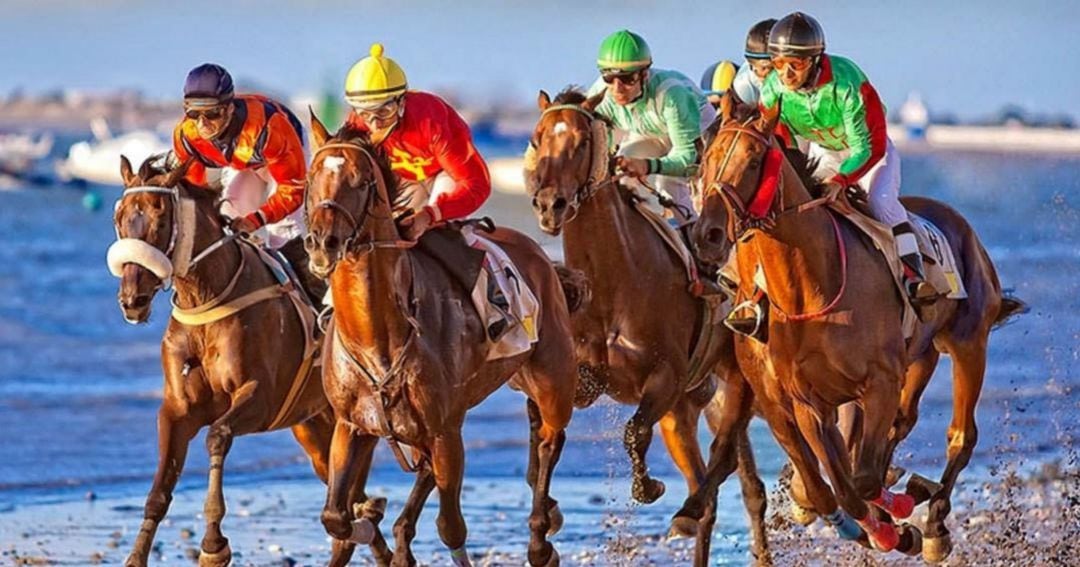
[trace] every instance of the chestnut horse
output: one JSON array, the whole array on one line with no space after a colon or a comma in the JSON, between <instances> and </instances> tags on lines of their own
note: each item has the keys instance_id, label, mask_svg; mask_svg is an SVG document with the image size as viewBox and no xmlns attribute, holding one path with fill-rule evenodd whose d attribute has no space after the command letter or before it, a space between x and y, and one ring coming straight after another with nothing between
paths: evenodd
<instances>
[{"instance_id":1,"label":"chestnut horse","mask_svg":"<svg viewBox=\"0 0 1080 567\"><path fill-rule=\"evenodd\" d=\"M497 229L488 236L509 254L542 307L537 325L538 341L525 353L487 361L486 329L471 305L469 291L432 257L411 248L414 243L402 240L391 211L396 185L385 158L363 134L345 129L332 137L312 114L313 155L307 203L309 233L306 242L313 274L329 276L335 310L324 355L324 386L337 420L330 456L332 473L322 520L329 534L342 539L357 536L346 492L364 466L356 455L368 453L382 435L391 445L408 444L421 462L413 495L396 528L395 566L414 562L408 544L415 531L415 518L433 484L439 488L438 532L457 566L470 564L465 548L467 532L460 503L465 455L461 432L466 413L506 382L525 393L531 428L527 481L533 491L528 558L530 565L557 565L559 558L547 537L557 528L558 504L548 495L551 476L565 440L565 429L571 417L576 383L567 299L556 270L536 243L513 230ZM402 465L410 465L404 453L397 449Z\"/></svg>"},{"instance_id":2,"label":"chestnut horse","mask_svg":"<svg viewBox=\"0 0 1080 567\"><path fill-rule=\"evenodd\" d=\"M817 465L822 462L844 511L859 522L877 547L917 553L919 533L913 529L898 535L887 515L869 513L868 501L896 518L908 516L912 502L894 498L883 485L894 449L915 426L918 402L943 350L953 361L953 418L948 430L947 464L941 478L942 488L931 496L922 553L930 562L945 559L952 547L945 523L957 477L969 460L977 440L975 413L985 369L989 334L994 327L1025 308L1023 302L1004 296L994 266L971 226L956 210L928 198L904 198L906 208L932 222L947 235L969 297L962 300L941 299L920 311L921 322L908 343L901 332L903 302L885 258L863 234L829 208L816 206L802 178L771 137L778 119L776 115L732 120L729 100L724 99L720 130L706 154L702 173L703 211L693 237L703 259L721 261L734 244L743 297L754 285L754 273L760 266L769 288L768 345L741 337L735 342L740 364L750 377L774 433L787 452L802 479L815 512L835 518L836 502ZM837 425L837 406L854 401L862 408L862 425L852 442L853 464ZM759 194L770 160L781 160L777 192ZM718 474L705 489L689 499L683 512L700 510L702 498L725 474ZM731 467L712 461L710 474Z\"/></svg>"},{"instance_id":3,"label":"chestnut horse","mask_svg":"<svg viewBox=\"0 0 1080 567\"><path fill-rule=\"evenodd\" d=\"M752 523L754 556L764 559L767 553L764 525L766 494L757 473L746 432L753 398L734 363L732 333L723 325L706 321L703 300L690 293L685 266L632 204L633 196L614 179L608 144L611 126L592 111L603 98L603 93L590 98L569 88L552 100L542 90L537 101L542 114L531 139L533 164L528 164L527 185L541 230L553 235L562 233L566 266L583 271L592 286L592 299L573 319L577 358L584 388L592 395L576 401L579 408L589 405L603 392L620 402L639 406L625 429L624 443L632 464L634 498L648 504L664 493L663 482L649 477L645 457L657 421L672 459L685 478L690 493L696 490L705 477L705 467L697 440L697 427L703 406L710 426L720 438L735 444L738 452L744 500ZM700 368L716 370L722 391L713 396L717 385L709 378L700 384L692 385L691 356L703 325L713 325L712 333L721 338L701 362ZM687 517L675 518L672 533L695 536L698 531L711 532L712 516L702 525ZM738 411L729 404L734 400L746 406ZM700 560L707 560L707 550L699 550Z\"/></svg>"},{"instance_id":4,"label":"chestnut horse","mask_svg":"<svg viewBox=\"0 0 1080 567\"><path fill-rule=\"evenodd\" d=\"M286 291L264 265L253 246L226 234L218 212L218 193L188 184L183 178L189 163L171 171L160 171L148 159L135 175L128 159L121 158L121 172L126 189L117 204L114 221L119 240L110 249L110 267L121 278L118 299L126 321L143 324L149 319L152 297L171 279L175 288L173 303L179 311L208 313L216 321L188 324L171 317L162 342L164 397L158 416L159 464L145 507L144 519L126 566L146 566L158 525L166 514L192 439L201 428L209 426L206 442L210 457L209 484L205 506L206 531L201 543L200 566L228 565L232 551L220 528L226 508L221 486L224 461L235 436L289 427L311 460L317 475L326 483L333 417L320 383L318 369L305 365L305 327ZM218 310L237 304L233 301L264 289L273 292L262 300L227 315ZM346 565L355 546L350 542L334 541L332 565ZM371 542L376 554L388 556L385 540ZM358 503L367 503L360 480L352 498ZM180 212L192 206L193 216Z\"/></svg>"}]
</instances>

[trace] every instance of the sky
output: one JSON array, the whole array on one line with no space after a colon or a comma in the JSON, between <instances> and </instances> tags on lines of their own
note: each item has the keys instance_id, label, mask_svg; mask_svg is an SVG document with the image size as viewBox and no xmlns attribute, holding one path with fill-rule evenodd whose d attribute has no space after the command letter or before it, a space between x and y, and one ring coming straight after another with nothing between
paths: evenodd
<instances>
[{"instance_id":1,"label":"sky","mask_svg":"<svg viewBox=\"0 0 1080 567\"><path fill-rule=\"evenodd\" d=\"M187 70L207 60L225 65L240 82L256 83L292 95L342 88L345 72L378 40L406 70L411 87L423 90L452 89L475 101L508 101L531 105L539 88L555 91L568 84L589 84L596 78L595 55L603 36L624 26L646 37L652 48L655 67L681 70L696 81L706 66L724 57L740 62L746 31L759 20L801 10L815 16L825 29L828 51L853 59L866 73L890 109L896 109L912 90L919 90L932 111L969 119L987 118L1009 102L1038 113L1080 116L1080 2L990 0L947 2L914 1L807 2L751 1L738 2L513 0L472 2L463 0L423 1L260 0L139 2L127 0L0 0L0 96L20 87L31 94L59 88L101 90L132 87L156 98L178 98Z\"/></svg>"}]
</instances>

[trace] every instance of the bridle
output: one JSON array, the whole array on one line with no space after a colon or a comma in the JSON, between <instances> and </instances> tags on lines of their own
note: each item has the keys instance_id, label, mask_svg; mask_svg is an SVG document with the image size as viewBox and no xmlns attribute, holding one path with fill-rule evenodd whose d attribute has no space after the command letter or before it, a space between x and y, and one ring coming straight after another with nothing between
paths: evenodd
<instances>
[{"instance_id":1,"label":"bridle","mask_svg":"<svg viewBox=\"0 0 1080 567\"><path fill-rule=\"evenodd\" d=\"M616 182L611 173L611 161L607 146L608 129L606 124L592 112L576 104L556 104L548 107L541 113L541 120L549 113L564 110L571 110L579 113L586 117L590 126L590 134L586 139L586 147L589 152L588 176L585 181L572 195L568 205L571 210L570 215L563 220L563 224L567 224L577 217L581 204L597 193L601 189ZM596 145L601 143L606 159L606 163L599 163L603 157L598 157L598 152L601 148ZM602 140L597 140L598 130L602 127L604 131Z\"/></svg>"},{"instance_id":2,"label":"bridle","mask_svg":"<svg viewBox=\"0 0 1080 567\"><path fill-rule=\"evenodd\" d=\"M822 197L777 211L777 205L783 203L783 181L782 176L783 150L776 146L768 137L748 126L749 118L747 122L723 127L718 130L717 135L734 132L735 134L713 179L706 185L703 197L714 191L720 195L728 211L727 234L729 241L735 242L741 239L751 230L772 230L781 216L800 213L827 204L830 199ZM764 180L768 175L773 177L767 183L761 183L748 202L743 200L733 185L721 179L734 153L739 139L742 135L746 135L761 143L766 149L766 155L761 166L762 170L758 178Z\"/></svg>"},{"instance_id":3,"label":"bridle","mask_svg":"<svg viewBox=\"0 0 1080 567\"><path fill-rule=\"evenodd\" d=\"M363 206L362 214L359 219L344 206L334 199L326 198L306 209L309 216L313 210L326 209L342 214L351 231L342 246L341 253L352 253L363 255L377 248L391 248L404 249L413 247L416 242L402 239L358 241L361 231L373 215L370 213L376 195L385 202L390 204L389 194L383 173L370 149L356 142L350 141L340 141L326 144L316 150L312 158L312 165L324 152L335 149L355 151L366 157L371 166L373 177L358 187L349 187L348 189L365 190L369 195ZM314 168L309 174L309 189L314 173ZM311 226L310 217L306 223Z\"/></svg>"},{"instance_id":4,"label":"bridle","mask_svg":"<svg viewBox=\"0 0 1080 567\"><path fill-rule=\"evenodd\" d=\"M169 240L163 252L164 257L171 267L168 274L157 274L160 280L153 291L170 289L173 277L183 277L190 273L201 261L226 244L235 240L240 235L229 230L227 225L223 227L225 235L208 246L202 251L193 257L195 208L193 199L182 196L179 187L134 186L124 189L114 208L118 211L126 197L136 194L159 194L169 196L172 204L172 224ZM117 244L125 242L138 247L149 247L161 253L161 249L141 238L122 238L116 226Z\"/></svg>"}]
</instances>

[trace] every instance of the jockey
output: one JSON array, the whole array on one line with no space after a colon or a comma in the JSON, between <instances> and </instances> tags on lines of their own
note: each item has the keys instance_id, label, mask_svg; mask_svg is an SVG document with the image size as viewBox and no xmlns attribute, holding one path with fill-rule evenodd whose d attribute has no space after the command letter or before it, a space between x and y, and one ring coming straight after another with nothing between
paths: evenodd
<instances>
[{"instance_id":1,"label":"jockey","mask_svg":"<svg viewBox=\"0 0 1080 567\"><path fill-rule=\"evenodd\" d=\"M383 55L384 47L377 43L371 46L369 56L357 62L349 71L345 82L346 100L353 109L347 119L347 127L369 134L372 142L382 148L398 181L398 192L393 206L405 239L416 241L432 226L447 221L465 218L477 211L489 197L491 190L490 176L486 164L474 144L468 125L448 103L434 94L408 89L406 75L395 61ZM488 277L488 290L474 289L472 295L478 311L485 322L489 338L495 343L511 329L506 314L509 307L507 299L498 288L495 277ZM487 298L487 304L498 308L488 310L482 298Z\"/></svg>"},{"instance_id":2,"label":"jockey","mask_svg":"<svg viewBox=\"0 0 1080 567\"><path fill-rule=\"evenodd\" d=\"M286 248L302 247L302 208L306 180L306 162L300 121L283 105L262 95L234 95L232 78L223 67L207 63L197 67L188 74L184 88L185 117L176 126L173 136L173 157L181 163L195 158L185 177L195 184L223 187L224 212L234 218L230 226L237 232L251 233L263 227L267 227L267 244L272 248Z\"/></svg>"},{"instance_id":3,"label":"jockey","mask_svg":"<svg viewBox=\"0 0 1080 567\"><path fill-rule=\"evenodd\" d=\"M703 74L700 84L701 89L706 95L708 100L715 108L719 107L722 96L728 92L732 85L734 79L739 71L739 67L731 61L725 59L717 62L709 66Z\"/></svg>"},{"instance_id":4,"label":"jockey","mask_svg":"<svg viewBox=\"0 0 1080 567\"><path fill-rule=\"evenodd\" d=\"M370 134L372 142L382 147L399 182L398 198L394 204L395 211L413 213L400 221L404 239L417 240L432 224L464 218L477 211L490 195L491 187L487 166L473 143L469 126L448 103L434 94L407 89L406 75L398 63L383 55L384 47L377 43L371 46L370 55L356 63L349 71L345 81L346 100L353 109L347 119L348 127Z\"/></svg>"},{"instance_id":5,"label":"jockey","mask_svg":"<svg viewBox=\"0 0 1080 567\"><path fill-rule=\"evenodd\" d=\"M825 182L825 194L836 199L848 186L857 186L866 193L872 214L879 221L891 227L904 270L905 285L912 300L921 302L931 298L936 293L925 280L922 260L913 229L899 200L900 158L886 132L885 108L876 91L859 68L848 59L825 53L825 40L823 30L815 19L801 12L794 12L775 23L769 35L768 51L776 72L769 74L761 89L759 105L764 113L780 111L780 120L796 136L809 142L808 158L819 163L814 175Z\"/></svg>"},{"instance_id":6,"label":"jockey","mask_svg":"<svg viewBox=\"0 0 1080 567\"><path fill-rule=\"evenodd\" d=\"M666 193L680 209L670 221L681 229L697 218L690 192L689 178L695 174L700 155L699 141L703 133L715 121L715 110L698 87L686 76L678 72L651 68L652 58L649 46L641 36L624 29L609 35L602 43L597 61L601 76L588 91L590 96L605 92L604 99L595 108L596 113L609 119L617 130L627 135L616 158L616 166L633 177L654 176L656 188Z\"/></svg>"},{"instance_id":7,"label":"jockey","mask_svg":"<svg viewBox=\"0 0 1080 567\"><path fill-rule=\"evenodd\" d=\"M745 105L756 107L759 101L760 89L765 79L773 69L768 50L768 36L776 20L768 19L757 23L750 30L746 38L744 55L747 63L738 70L733 81L733 91L738 102Z\"/></svg>"}]
</instances>

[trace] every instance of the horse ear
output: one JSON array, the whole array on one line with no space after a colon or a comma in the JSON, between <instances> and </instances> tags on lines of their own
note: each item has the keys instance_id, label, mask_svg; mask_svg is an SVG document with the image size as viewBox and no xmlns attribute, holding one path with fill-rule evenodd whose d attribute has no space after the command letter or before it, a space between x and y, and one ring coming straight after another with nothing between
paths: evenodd
<instances>
[{"instance_id":1,"label":"horse ear","mask_svg":"<svg viewBox=\"0 0 1080 567\"><path fill-rule=\"evenodd\" d=\"M138 180L133 170L132 164L125 155L121 155L120 173L125 187L130 187L135 185Z\"/></svg>"},{"instance_id":2,"label":"horse ear","mask_svg":"<svg viewBox=\"0 0 1080 567\"><path fill-rule=\"evenodd\" d=\"M581 106L586 110L592 113L596 107L603 101L607 91L602 89L600 92L587 99Z\"/></svg>"},{"instance_id":3,"label":"horse ear","mask_svg":"<svg viewBox=\"0 0 1080 567\"><path fill-rule=\"evenodd\" d=\"M538 106L541 111L545 111L551 104L550 96L544 90L540 90L537 101Z\"/></svg>"},{"instance_id":4,"label":"horse ear","mask_svg":"<svg viewBox=\"0 0 1080 567\"><path fill-rule=\"evenodd\" d=\"M310 119L311 125L311 135L312 149L318 149L325 144L327 140L331 137L328 131L322 122L320 121L312 107L309 106Z\"/></svg>"},{"instance_id":5,"label":"horse ear","mask_svg":"<svg viewBox=\"0 0 1080 567\"><path fill-rule=\"evenodd\" d=\"M732 118L735 104L731 97L730 92L725 92L725 94L721 97L719 110L722 124L729 122Z\"/></svg>"},{"instance_id":6,"label":"horse ear","mask_svg":"<svg viewBox=\"0 0 1080 567\"><path fill-rule=\"evenodd\" d=\"M766 135L772 134L778 124L780 115L780 102L773 108L763 108L757 125L760 132Z\"/></svg>"},{"instance_id":7,"label":"horse ear","mask_svg":"<svg viewBox=\"0 0 1080 567\"><path fill-rule=\"evenodd\" d=\"M174 169L168 172L163 183L163 186L168 187L173 187L177 186L187 173L189 168L194 163L195 158L191 157Z\"/></svg>"}]
</instances>

